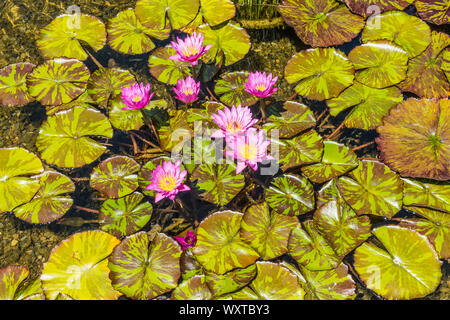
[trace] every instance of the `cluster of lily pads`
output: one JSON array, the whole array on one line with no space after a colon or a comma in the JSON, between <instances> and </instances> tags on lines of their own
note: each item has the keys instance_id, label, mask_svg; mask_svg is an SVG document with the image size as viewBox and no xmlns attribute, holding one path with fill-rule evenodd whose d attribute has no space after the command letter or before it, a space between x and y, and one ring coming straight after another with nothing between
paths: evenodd
<instances>
[{"instance_id":1,"label":"cluster of lily pads","mask_svg":"<svg viewBox=\"0 0 450 320\"><path fill-rule=\"evenodd\" d=\"M277 11L310 49L298 52L288 61L283 74L301 98L276 102L272 79L252 85L254 75L264 75L247 71L220 72L245 57L251 48L250 35L233 20L236 8L231 0L138 0L135 8L127 9L105 23L87 14L58 16L42 30L36 43L46 62L37 66L26 62L7 66L0 70L0 105L19 108L35 100L48 111L36 140L38 155L22 148L0 148L0 213L11 212L18 218L32 224L53 223L63 217L75 203L71 196L79 180L70 178L74 168L88 169L90 187L103 198L98 215L99 229L75 233L53 249L38 278L21 287L29 272L25 266L8 266L0 270L0 299L116 299L121 295L133 299L152 299L162 295L171 299L355 299L357 282L386 300L422 298L438 289L442 276L442 260L450 259L450 172L449 35L430 30L430 24L448 24L448 2L440 0L345 0L345 4L334 0L282 0ZM267 131L270 155L253 162L235 156L237 163L185 162L171 157L175 152L188 150L191 158L210 156L218 151L213 141L236 130L238 122L247 116L247 133ZM176 101L149 93L150 86L138 85L130 70L100 65L95 56L106 45L125 56L148 57L149 75L175 89ZM379 159L360 159L350 147L332 140L343 127L378 131L376 142L381 153ZM343 117L342 125L329 137L323 137L315 130L320 117L305 104L307 100L325 101L330 115ZM201 34L203 52L193 60L181 58L200 53L177 47L184 39ZM271 176L262 175L262 160L278 164L280 169ZM361 43L346 53L338 46L356 39L361 32ZM90 71L84 61L94 60L98 68ZM171 232L184 222L189 224L183 232ZM123 153L107 157L121 144ZM128 140L115 139L123 134Z\"/></svg>"}]
</instances>

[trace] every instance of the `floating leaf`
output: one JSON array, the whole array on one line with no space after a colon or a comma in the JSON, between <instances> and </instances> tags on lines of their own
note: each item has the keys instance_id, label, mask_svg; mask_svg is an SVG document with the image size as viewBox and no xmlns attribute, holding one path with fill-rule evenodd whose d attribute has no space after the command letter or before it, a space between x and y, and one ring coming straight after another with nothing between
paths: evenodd
<instances>
[{"instance_id":1,"label":"floating leaf","mask_svg":"<svg viewBox=\"0 0 450 320\"><path fill-rule=\"evenodd\" d=\"M381 153L380 158L389 166L404 176L429 178L437 180L446 180L450 179L450 130L448 119L450 118L450 104L448 99L432 100L411 98L402 102L390 111L389 115L383 119L384 124L376 129L380 136L376 140Z\"/></svg>"},{"instance_id":2,"label":"floating leaf","mask_svg":"<svg viewBox=\"0 0 450 320\"><path fill-rule=\"evenodd\" d=\"M151 75L155 77L159 81L172 85L176 85L178 80L183 79L190 75L191 75L190 66L189 62L183 62L169 59L169 57L176 54L176 51L170 46L155 49L152 54L149 58L148 64Z\"/></svg>"},{"instance_id":3,"label":"floating leaf","mask_svg":"<svg viewBox=\"0 0 450 320\"><path fill-rule=\"evenodd\" d=\"M366 18L374 14L378 14L387 11L399 10L403 10L414 2L414 0L345 0L345 2L352 12L356 13Z\"/></svg>"},{"instance_id":4,"label":"floating leaf","mask_svg":"<svg viewBox=\"0 0 450 320\"><path fill-rule=\"evenodd\" d=\"M94 168L91 174L90 181L91 187L105 194L110 198L119 198L129 194L136 190L138 187L138 178L137 173L140 169L140 165L136 161L131 158L123 156L115 156L102 161L99 165Z\"/></svg>"},{"instance_id":5,"label":"floating leaf","mask_svg":"<svg viewBox=\"0 0 450 320\"><path fill-rule=\"evenodd\" d=\"M20 63L16 64L12 64L0 69L0 106L16 107L23 106L34 100L34 98L29 95L26 80L27 75L32 72L35 65L28 63Z\"/></svg>"},{"instance_id":6,"label":"floating leaf","mask_svg":"<svg viewBox=\"0 0 450 320\"><path fill-rule=\"evenodd\" d=\"M86 109L82 107L75 107L69 110L60 112L48 118L42 125L36 141L36 145L41 154L42 158L48 162L64 168L73 167L79 167L92 162L102 155L107 148L87 136L91 135L100 136L111 138L113 134L112 128L106 117L100 112L92 108Z\"/></svg>"},{"instance_id":7,"label":"floating leaf","mask_svg":"<svg viewBox=\"0 0 450 320\"><path fill-rule=\"evenodd\" d=\"M190 248L189 250L185 250L181 255L180 260L180 268L183 281L184 280L186 280L196 275L204 275L205 273L204 269L193 254Z\"/></svg>"},{"instance_id":8,"label":"floating leaf","mask_svg":"<svg viewBox=\"0 0 450 320\"><path fill-rule=\"evenodd\" d=\"M25 287L18 291L16 291L15 300L46 300L46 298L42 289L42 287L41 282L39 278L37 278Z\"/></svg>"},{"instance_id":9,"label":"floating leaf","mask_svg":"<svg viewBox=\"0 0 450 320\"><path fill-rule=\"evenodd\" d=\"M442 56L441 70L444 71L448 81L450 78L450 48L447 48L447 49L443 51Z\"/></svg>"},{"instance_id":10,"label":"floating leaf","mask_svg":"<svg viewBox=\"0 0 450 320\"><path fill-rule=\"evenodd\" d=\"M342 91L353 83L354 77L354 66L342 52L333 48L317 48L301 51L293 56L288 62L285 68L285 76L288 83L293 84L299 82L295 89L299 94L308 98L308 99L323 100L338 96Z\"/></svg>"},{"instance_id":11,"label":"floating leaf","mask_svg":"<svg viewBox=\"0 0 450 320\"><path fill-rule=\"evenodd\" d=\"M287 24L293 27L296 33L304 43L313 47L325 47L342 44L350 41L357 36L364 26L364 19L357 15L351 13L346 6L334 0L317 0L313 1L301 0L283 0L281 4L278 6L278 10Z\"/></svg>"},{"instance_id":12,"label":"floating leaf","mask_svg":"<svg viewBox=\"0 0 450 320\"><path fill-rule=\"evenodd\" d=\"M62 217L71 207L73 203L73 199L65 194L75 192L75 186L69 177L57 172L47 171L35 177L34 178L40 182L40 188L31 201L16 208L14 211L15 216L30 223L49 223Z\"/></svg>"},{"instance_id":13,"label":"floating leaf","mask_svg":"<svg viewBox=\"0 0 450 320\"><path fill-rule=\"evenodd\" d=\"M281 215L274 212L271 213L266 202L257 205L253 205L247 209L243 217L241 227L241 239L255 249L264 260L269 260L277 257L287 252L287 247L290 233L299 221L294 217L285 215Z\"/></svg>"},{"instance_id":14,"label":"floating leaf","mask_svg":"<svg viewBox=\"0 0 450 320\"><path fill-rule=\"evenodd\" d=\"M419 15L423 20L431 22L438 25L447 24L449 23L449 18L450 2L447 0L416 0L414 4L416 8Z\"/></svg>"},{"instance_id":15,"label":"floating leaf","mask_svg":"<svg viewBox=\"0 0 450 320\"><path fill-rule=\"evenodd\" d=\"M411 299L423 297L433 292L438 286L442 277L441 268L441 264L434 249L425 236L409 229L397 226L385 226L374 229L372 232L384 246L384 250L372 244L365 243L356 249L354 256L354 267L368 288L374 291L378 294L388 299Z\"/></svg>"},{"instance_id":16,"label":"floating leaf","mask_svg":"<svg viewBox=\"0 0 450 320\"><path fill-rule=\"evenodd\" d=\"M396 106L399 102L403 101L403 96L400 90L394 86L382 89L371 88L356 81L353 85L346 89L336 98L328 100L327 104L330 109L330 114L335 117L341 112L346 109L353 107L344 120L344 126L351 128L358 128L366 130L372 130L382 124L382 118L387 115L390 109Z\"/></svg>"},{"instance_id":17,"label":"floating leaf","mask_svg":"<svg viewBox=\"0 0 450 320\"><path fill-rule=\"evenodd\" d=\"M39 181L31 178L29 176L40 173L44 170L40 159L32 153L22 148L0 148L0 194L2 195L0 198L0 213L7 211L11 211L18 206L31 200L40 187Z\"/></svg>"},{"instance_id":18,"label":"floating leaf","mask_svg":"<svg viewBox=\"0 0 450 320\"><path fill-rule=\"evenodd\" d=\"M444 211L450 213L450 185L447 183L426 183L415 180L409 179L403 179L404 183L404 196L403 201L404 205L409 206L427 207L432 209Z\"/></svg>"},{"instance_id":19,"label":"floating leaf","mask_svg":"<svg viewBox=\"0 0 450 320\"><path fill-rule=\"evenodd\" d=\"M187 279L177 286L173 292L171 298L173 300L211 300L213 296L211 292L206 283L206 279L204 275L195 275Z\"/></svg>"},{"instance_id":20,"label":"floating leaf","mask_svg":"<svg viewBox=\"0 0 450 320\"><path fill-rule=\"evenodd\" d=\"M294 216L304 214L314 209L314 189L311 183L305 177L286 174L275 178L267 190L266 188L265 199L270 207L279 214Z\"/></svg>"},{"instance_id":21,"label":"floating leaf","mask_svg":"<svg viewBox=\"0 0 450 320\"><path fill-rule=\"evenodd\" d=\"M244 83L246 82L248 78L249 72L243 71L238 71L236 72L232 72L221 75L221 79L217 81L214 89L216 94L220 96L220 101L228 106L250 106L254 104L258 101L258 98L249 93L245 91Z\"/></svg>"},{"instance_id":22,"label":"floating leaf","mask_svg":"<svg viewBox=\"0 0 450 320\"><path fill-rule=\"evenodd\" d=\"M201 4L201 12L203 16L206 20L210 26L215 26L220 24L228 20L233 18L235 16L236 10L234 3L230 0L200 0Z\"/></svg>"},{"instance_id":23,"label":"floating leaf","mask_svg":"<svg viewBox=\"0 0 450 320\"><path fill-rule=\"evenodd\" d=\"M71 101L71 102L56 106L46 106L46 112L47 116L52 116L57 113L63 111L71 109L77 106L77 107L92 108L91 104L95 103L89 95L87 91L84 91L83 93L74 100Z\"/></svg>"},{"instance_id":24,"label":"floating leaf","mask_svg":"<svg viewBox=\"0 0 450 320\"><path fill-rule=\"evenodd\" d=\"M206 284L210 290L214 297L221 296L240 289L248 284L255 278L257 271L256 263L244 268L238 268L228 272L223 275L219 275L212 273L206 273Z\"/></svg>"},{"instance_id":25,"label":"floating leaf","mask_svg":"<svg viewBox=\"0 0 450 320\"><path fill-rule=\"evenodd\" d=\"M183 148L184 144L191 141L191 137L193 136L193 129L187 121L187 112L183 110L169 110L169 114L170 118L167 125L162 126L158 131L162 149L174 153L180 152Z\"/></svg>"},{"instance_id":26,"label":"floating leaf","mask_svg":"<svg viewBox=\"0 0 450 320\"><path fill-rule=\"evenodd\" d=\"M211 271L217 274L222 274L235 268L244 267L254 263L259 256L250 246L241 240L239 231L243 214L238 212L228 211L220 211L212 214L205 218L200 224L197 230L197 243L193 249L193 253L206 270Z\"/></svg>"},{"instance_id":27,"label":"floating leaf","mask_svg":"<svg viewBox=\"0 0 450 320\"><path fill-rule=\"evenodd\" d=\"M364 43L371 42L378 40L387 40L392 42L399 46L407 52L410 58L413 58L423 52L431 42L431 36L430 27L423 21L416 17L400 11L392 11L371 16L366 22L366 26L362 33L362 40Z\"/></svg>"},{"instance_id":28,"label":"floating leaf","mask_svg":"<svg viewBox=\"0 0 450 320\"><path fill-rule=\"evenodd\" d=\"M302 173L315 183L322 183L339 176L342 175L358 166L358 159L354 152L344 145L333 141L324 141L324 151L321 163L311 165L302 167Z\"/></svg>"},{"instance_id":29,"label":"floating leaf","mask_svg":"<svg viewBox=\"0 0 450 320\"><path fill-rule=\"evenodd\" d=\"M440 97L445 98L449 96L450 88L449 82L442 68L444 58L443 53L445 48L450 45L450 37L446 34L433 31L432 34L432 42L424 52L416 57L410 60L408 66L407 79L398 85L405 91L411 92L421 97L432 98L436 98Z\"/></svg>"},{"instance_id":30,"label":"floating leaf","mask_svg":"<svg viewBox=\"0 0 450 320\"><path fill-rule=\"evenodd\" d=\"M120 12L119 12L117 16L109 20L107 24L108 43L111 48L122 53L129 54L142 54L150 51L154 49L155 45L151 39L151 37L163 40L169 37L170 31L169 29L159 30L150 29L142 25L135 15L135 10L131 8Z\"/></svg>"},{"instance_id":31,"label":"floating leaf","mask_svg":"<svg viewBox=\"0 0 450 320\"><path fill-rule=\"evenodd\" d=\"M67 103L81 95L85 91L87 81L90 75L88 68L80 61L73 59L56 59L49 60L35 68L27 77L27 84L30 95L37 99L41 104L55 106Z\"/></svg>"},{"instance_id":32,"label":"floating leaf","mask_svg":"<svg viewBox=\"0 0 450 320\"><path fill-rule=\"evenodd\" d=\"M376 41L363 44L354 48L348 55L349 60L352 62L356 71L355 79L361 83L374 88L385 88L396 84L405 79L406 75L408 59L408 54L400 47L388 41Z\"/></svg>"},{"instance_id":33,"label":"floating leaf","mask_svg":"<svg viewBox=\"0 0 450 320\"><path fill-rule=\"evenodd\" d=\"M102 231L95 230L77 233L64 240L51 251L48 261L44 264L41 276L42 286L47 298L53 300L60 294L65 294L77 300L112 300L117 299L120 294L115 291L108 276L110 271L107 258L113 250L120 242L117 238Z\"/></svg>"},{"instance_id":34,"label":"floating leaf","mask_svg":"<svg viewBox=\"0 0 450 320\"><path fill-rule=\"evenodd\" d=\"M135 83L135 77L128 70L124 70L117 68L102 68L95 71L91 76L87 84L87 89L88 93L91 97L95 103L103 107L107 107L109 100L120 97L123 87L129 86Z\"/></svg>"},{"instance_id":35,"label":"floating leaf","mask_svg":"<svg viewBox=\"0 0 450 320\"><path fill-rule=\"evenodd\" d=\"M396 214L402 207L403 189L403 183L399 176L382 163L375 161L362 160L357 168L348 173L348 177L343 176L338 179L338 186L341 193L345 200L358 215L368 214L380 216L384 216L390 218Z\"/></svg>"},{"instance_id":36,"label":"floating leaf","mask_svg":"<svg viewBox=\"0 0 450 320\"><path fill-rule=\"evenodd\" d=\"M114 288L129 297L135 299L148 300L171 290L177 286L177 282L180 276L180 270L179 259L182 252L177 242L164 234L158 233L152 241L146 232L141 232L125 238L114 250L109 260L110 276Z\"/></svg>"},{"instance_id":37,"label":"floating leaf","mask_svg":"<svg viewBox=\"0 0 450 320\"><path fill-rule=\"evenodd\" d=\"M20 284L28 277L29 273L28 269L26 267L13 265L14 266L8 266L0 269L0 300L15 300L16 292Z\"/></svg>"},{"instance_id":38,"label":"floating leaf","mask_svg":"<svg viewBox=\"0 0 450 320\"><path fill-rule=\"evenodd\" d=\"M86 60L89 56L80 44L85 41L95 52L103 48L106 42L106 31L105 26L99 18L84 14L75 14L73 15L65 14L57 17L49 24L45 28L41 29L39 38L36 43L42 55L46 58L60 58L58 57L74 58L80 60Z\"/></svg>"}]
</instances>

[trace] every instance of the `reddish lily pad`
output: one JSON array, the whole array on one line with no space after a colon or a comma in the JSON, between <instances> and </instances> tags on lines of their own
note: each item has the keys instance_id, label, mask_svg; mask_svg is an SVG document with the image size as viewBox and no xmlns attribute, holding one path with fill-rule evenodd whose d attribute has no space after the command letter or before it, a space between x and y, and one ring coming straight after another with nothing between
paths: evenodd
<instances>
[{"instance_id":1,"label":"reddish lily pad","mask_svg":"<svg viewBox=\"0 0 450 320\"><path fill-rule=\"evenodd\" d=\"M449 19L450 3L448 0L416 0L414 4L416 8L419 15L423 20L431 22L438 25L447 24L449 23Z\"/></svg>"},{"instance_id":2,"label":"reddish lily pad","mask_svg":"<svg viewBox=\"0 0 450 320\"><path fill-rule=\"evenodd\" d=\"M27 267L23 266L15 265L11 265L0 269L0 300L45 300L45 295L43 294L40 281L38 279L27 286L22 288L18 290L21 285L29 275L29 271Z\"/></svg>"},{"instance_id":3,"label":"reddish lily pad","mask_svg":"<svg viewBox=\"0 0 450 320\"><path fill-rule=\"evenodd\" d=\"M345 0L345 2L352 12L356 13L366 18L374 14L378 14L386 11L399 10L403 10L414 2L414 0Z\"/></svg>"},{"instance_id":4,"label":"reddish lily pad","mask_svg":"<svg viewBox=\"0 0 450 320\"><path fill-rule=\"evenodd\" d=\"M34 98L29 95L26 80L27 75L34 69L35 65L28 63L20 63L16 64L12 64L5 67L0 70L0 106L16 107L23 106L34 100Z\"/></svg>"},{"instance_id":5,"label":"reddish lily pad","mask_svg":"<svg viewBox=\"0 0 450 320\"><path fill-rule=\"evenodd\" d=\"M171 296L171 300L202 300L202 301L206 300L210 300L214 297L206 282L206 277L203 275L195 275L185 280L180 284L176 287Z\"/></svg>"},{"instance_id":6,"label":"reddish lily pad","mask_svg":"<svg viewBox=\"0 0 450 320\"><path fill-rule=\"evenodd\" d=\"M221 75L221 79L218 80L216 84L214 89L216 94L220 96L220 101L226 105L231 106L250 106L254 104L258 101L258 98L249 93L245 91L244 83L246 82L248 78L249 72L243 71L238 71Z\"/></svg>"}]
</instances>

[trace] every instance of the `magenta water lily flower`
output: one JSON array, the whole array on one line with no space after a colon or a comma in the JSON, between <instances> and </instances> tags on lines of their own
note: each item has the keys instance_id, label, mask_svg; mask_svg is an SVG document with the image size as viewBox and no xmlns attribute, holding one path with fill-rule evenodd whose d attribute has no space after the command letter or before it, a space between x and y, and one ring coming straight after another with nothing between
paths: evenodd
<instances>
[{"instance_id":1,"label":"magenta water lily flower","mask_svg":"<svg viewBox=\"0 0 450 320\"><path fill-rule=\"evenodd\" d=\"M278 79L278 77L273 78L271 72L268 76L264 71L264 73L258 72L251 72L247 80L244 84L245 88L245 91L257 97L261 97L262 98L270 96L278 90L278 88L274 88L274 85Z\"/></svg>"},{"instance_id":2,"label":"magenta water lily flower","mask_svg":"<svg viewBox=\"0 0 450 320\"><path fill-rule=\"evenodd\" d=\"M197 35L195 31L191 36L186 37L184 40L177 38L177 42L171 41L171 46L176 50L177 54L169 57L169 59L174 60L189 62L193 66L197 65L199 58L203 56L212 46L212 45L203 46L204 36L200 33Z\"/></svg>"},{"instance_id":3,"label":"magenta water lily flower","mask_svg":"<svg viewBox=\"0 0 450 320\"><path fill-rule=\"evenodd\" d=\"M149 82L145 87L143 83L137 84L130 85L130 87L123 87L121 96L122 100L126 106L121 109L128 110L141 109L148 105L150 101L154 94L149 92L151 87Z\"/></svg>"},{"instance_id":4,"label":"magenta water lily flower","mask_svg":"<svg viewBox=\"0 0 450 320\"><path fill-rule=\"evenodd\" d=\"M176 94L176 98L188 104L193 102L197 100L200 89L200 82L196 82L190 75L186 79L182 80L182 79L178 80L177 85L173 89Z\"/></svg>"},{"instance_id":5,"label":"magenta water lily flower","mask_svg":"<svg viewBox=\"0 0 450 320\"><path fill-rule=\"evenodd\" d=\"M189 230L186 235L185 237L175 236L174 238L178 241L181 246L183 251L184 251L191 247L194 247L196 243L197 239L196 235L190 230Z\"/></svg>"},{"instance_id":6,"label":"magenta water lily flower","mask_svg":"<svg viewBox=\"0 0 450 320\"><path fill-rule=\"evenodd\" d=\"M155 198L155 202L158 202L164 198L168 198L174 200L175 197L179 192L191 190L188 186L182 183L187 175L187 170L181 171L180 166L182 161L178 160L178 161L174 163L170 161L164 161L162 165L158 165L152 172L151 184L146 186L146 190L152 190L157 191Z\"/></svg>"},{"instance_id":7,"label":"magenta water lily flower","mask_svg":"<svg viewBox=\"0 0 450 320\"><path fill-rule=\"evenodd\" d=\"M265 139L263 131L255 128L250 128L243 134L241 134L232 139L227 140L227 147L230 149L226 152L228 156L231 156L237 160L236 174L238 174L244 170L249 165L255 172L258 168L258 163L268 160L273 160L272 156L267 154L267 149L270 144L270 141Z\"/></svg>"},{"instance_id":8,"label":"magenta water lily flower","mask_svg":"<svg viewBox=\"0 0 450 320\"><path fill-rule=\"evenodd\" d=\"M212 135L213 138L218 138L234 136L243 133L251 127L258 122L258 119L254 119L250 110L248 107L241 107L240 105L236 107L227 108L227 107L222 110L218 110L216 114L212 114L213 121L220 127L220 130L215 131Z\"/></svg>"}]
</instances>

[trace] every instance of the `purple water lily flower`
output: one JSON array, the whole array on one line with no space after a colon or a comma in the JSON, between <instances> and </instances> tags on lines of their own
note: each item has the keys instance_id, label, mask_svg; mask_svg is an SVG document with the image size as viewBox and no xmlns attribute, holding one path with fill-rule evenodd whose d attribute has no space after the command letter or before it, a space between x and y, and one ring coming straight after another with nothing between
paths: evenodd
<instances>
[{"instance_id":1,"label":"purple water lily flower","mask_svg":"<svg viewBox=\"0 0 450 320\"><path fill-rule=\"evenodd\" d=\"M264 71L264 73L258 72L251 72L248 77L247 81L244 83L245 91L257 97L263 98L268 97L275 93L278 89L273 87L278 79L278 77L273 78L271 72L268 76Z\"/></svg>"},{"instance_id":2,"label":"purple water lily flower","mask_svg":"<svg viewBox=\"0 0 450 320\"><path fill-rule=\"evenodd\" d=\"M131 85L128 87L122 87L122 93L121 97L123 102L127 106L122 108L124 110L128 110L141 109L147 106L154 94L149 92L151 87L149 82L145 87L143 83L137 84L138 83Z\"/></svg>"},{"instance_id":3,"label":"purple water lily flower","mask_svg":"<svg viewBox=\"0 0 450 320\"><path fill-rule=\"evenodd\" d=\"M174 238L178 241L181 246L183 251L184 251L191 247L194 247L196 243L197 239L196 235L190 230L189 230L186 235L185 237L175 236Z\"/></svg>"},{"instance_id":4,"label":"purple water lily flower","mask_svg":"<svg viewBox=\"0 0 450 320\"><path fill-rule=\"evenodd\" d=\"M176 94L176 98L188 104L193 102L197 100L200 89L200 82L196 82L190 75L186 79L182 80L182 79L178 80L177 85L173 89Z\"/></svg>"},{"instance_id":5,"label":"purple water lily flower","mask_svg":"<svg viewBox=\"0 0 450 320\"><path fill-rule=\"evenodd\" d=\"M184 40L177 38L177 42L171 41L171 46L176 50L177 54L169 57L169 59L174 60L189 62L193 66L197 65L198 61L212 46L212 45L203 46L204 36L200 33L197 35L195 31L191 36L186 37Z\"/></svg>"}]
</instances>

